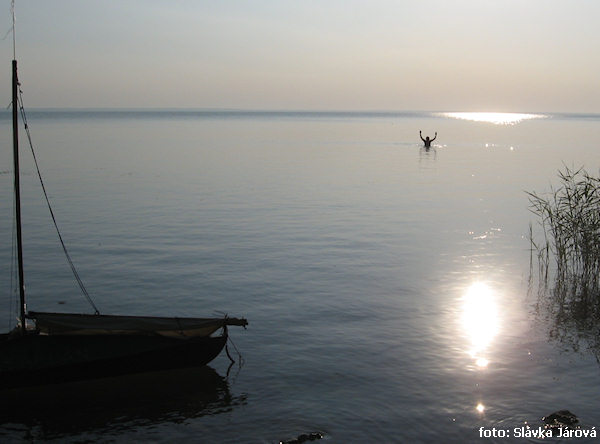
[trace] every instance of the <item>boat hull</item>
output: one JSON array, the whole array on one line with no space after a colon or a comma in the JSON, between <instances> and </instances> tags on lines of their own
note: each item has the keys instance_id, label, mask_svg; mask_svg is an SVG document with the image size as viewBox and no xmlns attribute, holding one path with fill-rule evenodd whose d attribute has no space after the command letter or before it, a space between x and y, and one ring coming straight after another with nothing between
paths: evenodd
<instances>
[{"instance_id":1,"label":"boat hull","mask_svg":"<svg viewBox=\"0 0 600 444\"><path fill-rule=\"evenodd\" d=\"M159 336L137 335L48 335L30 334L23 336L0 335L0 388L11 388L40 385L151 371L200 366L207 364L219 354L226 344L227 334L226 329L221 336L180 339Z\"/></svg>"}]
</instances>

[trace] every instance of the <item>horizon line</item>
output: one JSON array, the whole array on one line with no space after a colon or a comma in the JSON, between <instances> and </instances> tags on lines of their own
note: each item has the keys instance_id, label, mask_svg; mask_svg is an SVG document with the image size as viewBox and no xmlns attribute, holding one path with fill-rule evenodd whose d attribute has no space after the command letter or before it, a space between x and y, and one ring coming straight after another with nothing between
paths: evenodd
<instances>
[{"instance_id":1,"label":"horizon line","mask_svg":"<svg viewBox=\"0 0 600 444\"><path fill-rule=\"evenodd\" d=\"M324 113L339 114L344 113L353 114L357 113L372 114L434 114L457 113L500 114L527 114L550 115L600 115L600 111L588 112L590 111L488 111L475 111L471 109L422 110L418 109L344 109L278 108L244 108L222 107L157 107L153 106L141 107L122 107L92 106L69 106L61 107L31 106L27 108L32 111L93 111L100 112L104 111L117 112L141 112L145 111L150 112L159 112L163 111L178 112L222 112L265 113ZM10 112L8 108L4 111Z\"/></svg>"}]
</instances>

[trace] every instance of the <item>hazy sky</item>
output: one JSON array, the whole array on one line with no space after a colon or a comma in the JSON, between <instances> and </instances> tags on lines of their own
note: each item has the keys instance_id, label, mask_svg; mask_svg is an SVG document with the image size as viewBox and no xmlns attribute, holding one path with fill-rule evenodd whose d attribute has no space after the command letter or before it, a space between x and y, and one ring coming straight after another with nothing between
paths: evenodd
<instances>
[{"instance_id":1,"label":"hazy sky","mask_svg":"<svg viewBox=\"0 0 600 444\"><path fill-rule=\"evenodd\" d=\"M320 0L256 0L250 1L204 0L17 0L17 56L26 105L30 107L165 107L279 109L333 109L469 111L549 111L600 112L600 1L596 0ZM10 36L0 42L4 70L0 70L1 96L5 107L10 103L10 61L13 55ZM11 27L10 0L1 0L0 33L3 37Z\"/></svg>"}]
</instances>

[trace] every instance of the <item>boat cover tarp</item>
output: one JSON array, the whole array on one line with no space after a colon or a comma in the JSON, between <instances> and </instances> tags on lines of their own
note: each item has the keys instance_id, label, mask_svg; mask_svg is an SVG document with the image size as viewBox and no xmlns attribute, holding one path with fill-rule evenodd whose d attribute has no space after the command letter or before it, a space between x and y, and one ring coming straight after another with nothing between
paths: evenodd
<instances>
[{"instance_id":1,"label":"boat cover tarp","mask_svg":"<svg viewBox=\"0 0 600 444\"><path fill-rule=\"evenodd\" d=\"M237 319L221 318L191 318L100 315L61 313L29 312L28 317L35 320L36 326L41 334L60 335L123 334L140 334L157 335L173 337L192 337L207 336L226 325L239 325Z\"/></svg>"}]
</instances>

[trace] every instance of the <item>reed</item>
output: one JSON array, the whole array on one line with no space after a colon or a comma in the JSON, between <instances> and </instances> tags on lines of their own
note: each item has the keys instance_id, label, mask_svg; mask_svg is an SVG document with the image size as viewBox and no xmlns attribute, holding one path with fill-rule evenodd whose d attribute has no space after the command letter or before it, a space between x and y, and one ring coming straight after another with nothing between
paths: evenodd
<instances>
[{"instance_id":1,"label":"reed","mask_svg":"<svg viewBox=\"0 0 600 444\"><path fill-rule=\"evenodd\" d=\"M542 195L527 191L530 204L530 209L538 218L538 222L541 228L543 238L540 242L534 240L533 228L530 223L531 260L530 264L533 271L534 251L537 257L539 282L543 293L548 293L550 276L554 276L552 292L554 302L563 309L573 312L582 310L588 314L600 314L600 293L599 289L600 259L600 178L591 176L582 168L576 170L565 167L564 171L558 171L559 184L556 188L552 187L549 193Z\"/></svg>"}]
</instances>

